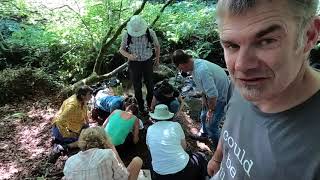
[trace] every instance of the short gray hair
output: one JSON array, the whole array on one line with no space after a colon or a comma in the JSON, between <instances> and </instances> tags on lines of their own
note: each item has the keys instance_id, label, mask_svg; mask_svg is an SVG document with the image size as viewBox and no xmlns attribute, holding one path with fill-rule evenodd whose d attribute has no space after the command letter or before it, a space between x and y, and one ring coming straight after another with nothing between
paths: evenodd
<instances>
[{"instance_id":1,"label":"short gray hair","mask_svg":"<svg viewBox=\"0 0 320 180\"><path fill-rule=\"evenodd\" d=\"M302 33L310 20L311 19L316 15L318 6L318 0L287 0L290 10L298 20L297 19L298 33L299 33L297 41L298 45L299 45L303 42L303 38ZM238 15L243 14L250 9L256 6L258 0L219 0L217 6L217 22L220 27L219 23L222 17L222 14L225 13L233 15ZM267 0L270 2L273 0Z\"/></svg>"},{"instance_id":2,"label":"short gray hair","mask_svg":"<svg viewBox=\"0 0 320 180\"><path fill-rule=\"evenodd\" d=\"M223 11L227 12L233 15L241 14L257 5L257 0L219 0L217 6L218 16ZM316 15L317 11L318 4L318 0L287 0L289 6L291 11L298 16L308 19ZM270 2L273 0L267 0Z\"/></svg>"}]
</instances>

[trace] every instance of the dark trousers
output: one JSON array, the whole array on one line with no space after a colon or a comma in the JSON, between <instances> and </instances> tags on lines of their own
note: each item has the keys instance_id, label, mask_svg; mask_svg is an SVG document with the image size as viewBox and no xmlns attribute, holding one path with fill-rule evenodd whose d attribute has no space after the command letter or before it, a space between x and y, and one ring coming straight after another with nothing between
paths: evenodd
<instances>
[{"instance_id":1,"label":"dark trousers","mask_svg":"<svg viewBox=\"0 0 320 180\"><path fill-rule=\"evenodd\" d=\"M144 110L144 103L142 91L142 77L143 79L147 89L147 93L146 97L147 105L150 107L153 95L153 61L150 59L146 61L129 61L129 66L130 78L133 84L135 96L138 102L139 108L140 111Z\"/></svg>"},{"instance_id":2,"label":"dark trousers","mask_svg":"<svg viewBox=\"0 0 320 180\"><path fill-rule=\"evenodd\" d=\"M123 157L127 154L128 154L129 151L133 151L132 150L135 146L134 142L133 141L133 134L130 132L127 136L123 144L121 144L117 146L115 146L116 149L119 155L119 156Z\"/></svg>"},{"instance_id":3,"label":"dark trousers","mask_svg":"<svg viewBox=\"0 0 320 180\"><path fill-rule=\"evenodd\" d=\"M162 175L158 174L151 168L152 179L155 180L201 180L205 180L206 176L208 175L207 172L207 166L208 162L204 154L199 152L195 152L197 153L188 153L190 157L189 161L186 167L182 170L174 174Z\"/></svg>"}]
</instances>

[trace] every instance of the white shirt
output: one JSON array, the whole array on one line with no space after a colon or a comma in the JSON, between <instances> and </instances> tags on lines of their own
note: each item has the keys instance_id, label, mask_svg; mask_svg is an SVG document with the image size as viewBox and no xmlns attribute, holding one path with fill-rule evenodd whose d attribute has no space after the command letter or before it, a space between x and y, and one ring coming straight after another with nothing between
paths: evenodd
<instances>
[{"instance_id":1,"label":"white shirt","mask_svg":"<svg viewBox=\"0 0 320 180\"><path fill-rule=\"evenodd\" d=\"M80 152L72 156L66 161L65 166L63 171L66 179L83 180L123 180L127 180L129 174L127 170L123 165L119 163L114 152L110 149L101 149L94 148L84 151L80 151Z\"/></svg>"},{"instance_id":2,"label":"white shirt","mask_svg":"<svg viewBox=\"0 0 320 180\"><path fill-rule=\"evenodd\" d=\"M185 139L184 133L180 124L176 122L166 121L160 121L149 127L147 131L146 142L148 146L151 153L153 170L157 173L161 175L171 174L176 173L184 169L188 163L189 159L189 155L186 153L181 144L181 140Z\"/></svg>"}]
</instances>

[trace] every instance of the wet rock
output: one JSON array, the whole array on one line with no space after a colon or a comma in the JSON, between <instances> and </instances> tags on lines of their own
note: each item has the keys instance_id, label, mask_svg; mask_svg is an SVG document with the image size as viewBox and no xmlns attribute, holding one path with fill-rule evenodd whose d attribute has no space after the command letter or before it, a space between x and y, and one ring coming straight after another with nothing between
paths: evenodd
<instances>
[{"instance_id":1,"label":"wet rock","mask_svg":"<svg viewBox=\"0 0 320 180\"><path fill-rule=\"evenodd\" d=\"M153 77L154 81L155 82L157 82L161 81L166 78L169 79L170 77L174 77L175 76L175 72L166 65L160 64L154 71Z\"/></svg>"},{"instance_id":2,"label":"wet rock","mask_svg":"<svg viewBox=\"0 0 320 180\"><path fill-rule=\"evenodd\" d=\"M189 114L190 118L196 121L200 121L200 118L201 106L202 108L201 103L201 98L199 98L189 97L184 100L186 104L186 112Z\"/></svg>"}]
</instances>

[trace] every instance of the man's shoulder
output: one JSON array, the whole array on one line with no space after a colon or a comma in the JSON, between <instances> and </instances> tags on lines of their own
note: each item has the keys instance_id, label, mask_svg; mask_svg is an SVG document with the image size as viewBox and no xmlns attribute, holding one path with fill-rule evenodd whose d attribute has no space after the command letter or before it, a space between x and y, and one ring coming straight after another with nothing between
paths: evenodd
<instances>
[{"instance_id":1,"label":"man's shoulder","mask_svg":"<svg viewBox=\"0 0 320 180\"><path fill-rule=\"evenodd\" d=\"M208 73L208 68L205 61L207 60L199 59L194 59L194 72L198 74L203 74Z\"/></svg>"}]
</instances>

